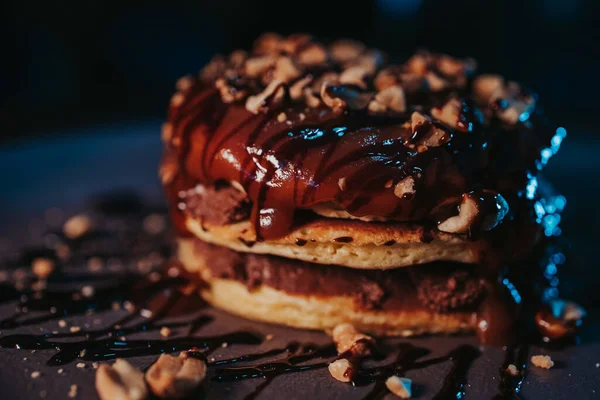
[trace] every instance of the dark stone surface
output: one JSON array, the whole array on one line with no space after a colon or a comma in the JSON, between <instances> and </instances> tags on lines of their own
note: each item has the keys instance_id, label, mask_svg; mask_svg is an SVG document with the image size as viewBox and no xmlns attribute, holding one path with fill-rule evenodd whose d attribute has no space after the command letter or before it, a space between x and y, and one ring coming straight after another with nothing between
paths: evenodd
<instances>
[{"instance_id":1,"label":"dark stone surface","mask_svg":"<svg viewBox=\"0 0 600 400\"><path fill-rule=\"evenodd\" d=\"M160 149L158 121L96 128L94 133L81 136L76 131L59 138L26 143L16 143L0 149L0 169L4 186L0 201L0 249L22 245L29 236L28 229L36 229L30 221L42 218L46 209L57 206L69 214L84 207L85 201L93 194L119 188L133 188L144 196L160 201L161 197L156 171ZM600 345L599 291L594 288L600 280L595 241L599 236L597 204L598 194L597 172L600 165L600 140L578 138L571 132L561 152L550 164L547 173L569 200L562 225L573 246L568 254L570 271L561 277L561 291L588 307L590 317L580 335L581 344L561 350L541 350L534 346L529 354L549 354L557 363L551 371L529 367L521 395L526 399L587 399L600 398ZM0 399L38 399L44 395L49 399L65 399L72 383L78 385L78 399L96 398L94 386L94 371L89 362L84 369L76 368L75 363L65 365L63 374L58 374L58 368L44 365L53 352L45 350L39 351L0 349ZM277 377L262 393L259 399L359 399L368 391L369 387L358 388L334 381L324 369ZM303 331L250 322L209 308L206 313L216 316L215 321L201 330L202 334L221 333L248 327L275 336L260 347L231 346L218 350L213 354L215 359L277 347L293 340L325 343L329 339L324 333ZM468 399L488 399L497 393L499 375L498 371L503 359L503 349L482 346L482 354L470 367L466 391ZM413 380L415 398L430 399L439 389L451 363L446 362L423 369L408 372L407 376ZM232 383L204 382L205 398L242 398L262 382L261 378ZM475 337L433 337L407 340L414 344L432 349L431 357L444 354L463 342L478 346ZM73 325L93 324L93 319L100 318L100 327L118 319L120 311L100 314L95 316L66 319ZM54 320L45 324L1 331L0 336L16 333L39 333L46 330L62 330ZM146 368L156 357L133 358L132 363ZM11 314L15 305L5 304L0 307L0 318ZM32 371L41 371L39 379L31 379Z\"/></svg>"}]
</instances>

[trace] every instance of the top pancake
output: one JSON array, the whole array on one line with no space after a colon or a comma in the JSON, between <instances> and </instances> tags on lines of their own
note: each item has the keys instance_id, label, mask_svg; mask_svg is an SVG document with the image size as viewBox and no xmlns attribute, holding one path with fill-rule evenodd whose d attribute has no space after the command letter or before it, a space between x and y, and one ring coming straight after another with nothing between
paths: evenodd
<instances>
[{"instance_id":1,"label":"top pancake","mask_svg":"<svg viewBox=\"0 0 600 400\"><path fill-rule=\"evenodd\" d=\"M330 217L344 216L371 221L427 221L447 233L480 233L494 230L509 213L510 203L505 199L522 197L536 172L557 149L565 131L551 127L535 108L535 97L513 82L506 82L499 76L475 76L475 62L437 54L419 53L401 65L386 65L382 53L351 41L337 41L327 47L304 35L294 35L285 39L268 34L258 40L251 54L239 51L226 58L216 58L203 71L199 79L188 77L178 82L178 91L172 98L168 122L162 131L166 149L161 168L161 176L173 208L180 204L180 195L199 184L210 185L225 181L245 193L251 206L250 220L258 241L286 238L295 227L295 216L299 210L310 209Z\"/></svg>"}]
</instances>

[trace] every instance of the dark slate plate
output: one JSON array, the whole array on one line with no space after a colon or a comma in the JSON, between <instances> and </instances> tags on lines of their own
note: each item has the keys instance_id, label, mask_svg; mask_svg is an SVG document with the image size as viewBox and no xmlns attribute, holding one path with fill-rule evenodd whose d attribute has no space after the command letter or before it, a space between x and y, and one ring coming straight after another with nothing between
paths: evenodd
<instances>
[{"instance_id":1,"label":"dark slate plate","mask_svg":"<svg viewBox=\"0 0 600 400\"><path fill-rule=\"evenodd\" d=\"M49 207L57 207L70 214L83 209L89 197L109 190L129 188L134 190L153 203L162 204L162 196L156 176L156 168L160 154L159 121L106 126L65 133L57 137L10 144L0 149L0 168L3 186L0 202L0 254L25 244ZM559 155L551 161L547 174L557 187L569 200L562 224L564 232L571 241L569 270L561 279L561 293L584 304L591 314L580 334L580 344L561 350L541 349L533 345L529 354L550 354L557 364L551 371L529 367L520 396L525 399L585 399L600 398L600 321L598 317L599 290L595 290L600 274L595 255L600 221L597 210L599 157L600 143L598 139L579 139L571 132ZM85 368L77 368L75 362L64 366L60 375L57 368L44 365L53 352L49 350L32 351L0 348L0 398L5 399L65 399L73 383L78 386L77 398L96 398L93 367L87 362ZM481 347L473 337L431 337L406 340L414 345L431 349L430 357L445 354L462 343L479 347L481 354L469 368L466 387L467 399L491 399L497 392L500 368L505 353L501 348ZM260 394L259 399L359 399L369 391L369 387L356 387L334 381L325 370L321 369L276 377ZM206 313L215 316L215 321L201 330L202 336L247 328L274 335L273 340L264 343L259 347L230 346L216 351L213 356L218 359L282 346L293 340L327 344L328 338L324 333L303 331L250 322L209 308ZM408 372L407 376L413 380L415 398L430 399L438 392L451 366L450 361ZM263 382L262 378L230 383L204 382L205 398L243 398ZM69 324L80 325L115 321L123 311L113 311L90 317L69 318ZM55 320L43 324L14 329L4 329L0 336L18 333L37 333L59 329ZM146 368L156 356L132 358L133 364ZM13 312L14 304L0 305L0 320ZM32 371L39 371L42 375L36 379L31 378Z\"/></svg>"}]
</instances>

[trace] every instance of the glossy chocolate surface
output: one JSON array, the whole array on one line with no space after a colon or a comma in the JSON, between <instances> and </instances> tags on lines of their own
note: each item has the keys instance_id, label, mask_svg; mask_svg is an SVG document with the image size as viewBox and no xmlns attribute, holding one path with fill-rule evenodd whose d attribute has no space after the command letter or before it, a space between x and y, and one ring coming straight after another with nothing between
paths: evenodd
<instances>
[{"instance_id":1,"label":"glossy chocolate surface","mask_svg":"<svg viewBox=\"0 0 600 400\"><path fill-rule=\"evenodd\" d=\"M556 151L566 131L549 123L535 105L535 97L511 83L502 83L501 93L511 99L486 103L472 86L474 77L465 62L440 55L418 54L402 66L379 65L364 78L364 85L322 84L321 102L314 108L292 98L290 92L294 84L308 77L313 81L351 68L333 59L325 63L298 67L301 72L294 79L280 85L286 94L278 101L266 96L263 108L254 114L243 103L244 97L234 101L227 100L215 85L227 75L232 89L258 94L265 88L264 78L249 77L243 66L251 62L252 57L240 66L228 61L218 65L216 75L202 79L188 78L173 99L164 129L166 142L161 174L173 209L178 212L179 194L198 183L211 184L221 180L238 183L247 194L252 204L251 217L260 239L276 238L287 233L292 225L295 211L326 203L356 216L371 216L403 221L428 220L438 223L435 212L439 206L458 205L463 194L483 189L506 196L526 196L527 185L536 173ZM395 82L405 92L406 106L400 111L373 112L365 106L354 107L353 102L357 96L367 97L367 104L378 97L377 78L386 71L395 71L394 79L403 79L408 75L416 79L424 73L415 65L415 59L425 62L426 75L435 74L448 82L442 91L425 82L416 89L403 82ZM530 107L522 111L517 121L508 123L498 111L498 104L510 108L511 102L527 101ZM458 65L457 77L440 71L440 65L448 58ZM296 55L279 49L274 56L295 60ZM328 97L342 101L343 107L326 105ZM448 104L453 113L448 117L443 111ZM259 58L259 49L252 55Z\"/></svg>"}]
</instances>

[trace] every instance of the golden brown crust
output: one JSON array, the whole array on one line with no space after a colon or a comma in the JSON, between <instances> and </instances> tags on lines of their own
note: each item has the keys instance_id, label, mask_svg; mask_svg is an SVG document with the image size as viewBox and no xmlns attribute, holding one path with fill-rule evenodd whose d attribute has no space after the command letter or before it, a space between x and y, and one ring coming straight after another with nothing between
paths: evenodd
<instances>
[{"instance_id":1,"label":"golden brown crust","mask_svg":"<svg viewBox=\"0 0 600 400\"><path fill-rule=\"evenodd\" d=\"M228 247L236 251L263 254L270 254L322 264L330 264L363 269L380 269L395 268L428 263L436 261L450 261L474 264L479 264L492 260L496 263L512 261L522 251L528 251L529 244L516 240L515 235L510 235L514 229L506 229L506 238L501 249L494 249L491 242L498 237L487 237L472 241L464 235L443 233L434 229L430 231L423 224L409 223L379 223L340 219L320 218L307 223L293 230L286 236L276 239L258 242L250 221L220 226L202 224L197 220L187 217L186 226L195 236L207 242ZM518 245L520 251L515 251Z\"/></svg>"}]
</instances>

